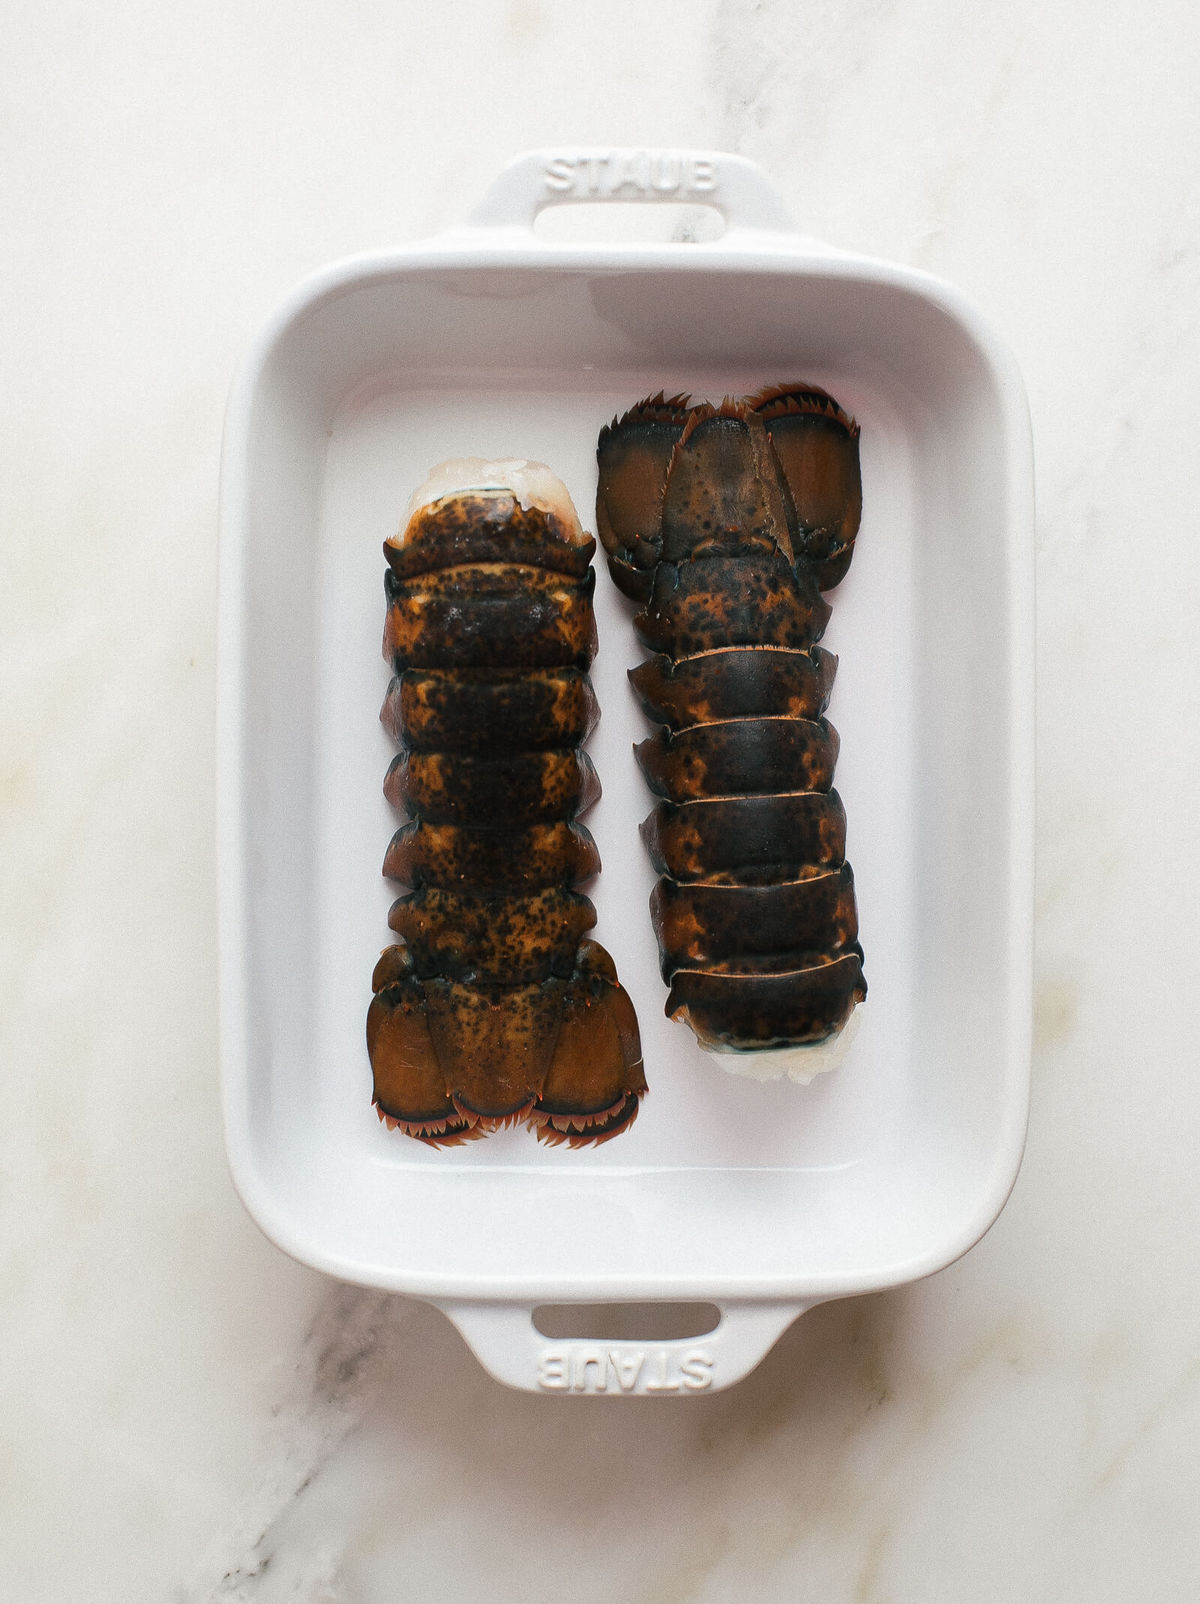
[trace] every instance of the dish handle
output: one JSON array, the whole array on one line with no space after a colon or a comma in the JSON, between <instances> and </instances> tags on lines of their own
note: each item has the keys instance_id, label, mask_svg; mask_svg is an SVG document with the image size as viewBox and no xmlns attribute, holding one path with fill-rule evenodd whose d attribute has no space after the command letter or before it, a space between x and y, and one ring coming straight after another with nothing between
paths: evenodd
<instances>
[{"instance_id":1,"label":"dish handle","mask_svg":"<svg viewBox=\"0 0 1200 1604\"><path fill-rule=\"evenodd\" d=\"M496 1379L517 1389L546 1394L676 1397L696 1396L728 1387L752 1371L791 1323L813 1303L735 1302L720 1308L717 1326L703 1335L663 1340L626 1340L546 1337L534 1324L535 1311L529 1304L436 1300L486 1369Z\"/></svg>"},{"instance_id":2,"label":"dish handle","mask_svg":"<svg viewBox=\"0 0 1200 1604\"><path fill-rule=\"evenodd\" d=\"M794 224L777 192L759 166L734 154L704 150L573 147L533 151L519 156L496 177L468 219L469 228L531 230L539 213L548 207L575 204L681 204L709 206L723 215L727 230L794 233Z\"/></svg>"}]
</instances>

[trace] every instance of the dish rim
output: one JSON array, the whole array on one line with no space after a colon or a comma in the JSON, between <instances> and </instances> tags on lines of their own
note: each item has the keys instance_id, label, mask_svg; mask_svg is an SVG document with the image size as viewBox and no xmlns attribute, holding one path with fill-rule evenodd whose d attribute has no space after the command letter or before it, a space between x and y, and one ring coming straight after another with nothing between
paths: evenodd
<instances>
[{"instance_id":1,"label":"dish rim","mask_svg":"<svg viewBox=\"0 0 1200 1604\"><path fill-rule=\"evenodd\" d=\"M500 1302L702 1300L733 1303L794 1301L798 1305L906 1284L945 1268L976 1245L1002 1212L1019 1174L1028 1123L1032 1029L1034 820L1033 448L1023 385L1011 350L961 291L924 271L834 248L801 235L732 226L718 241L683 244L540 242L524 231L464 225L426 241L353 255L306 276L277 305L244 355L230 394L222 453L218 649L217 785L221 1091L226 1151L236 1190L261 1230L294 1259L342 1279L432 1299ZM549 274L734 272L740 277L774 273L895 289L940 308L975 344L995 382L1005 421L1004 482L1011 511L1005 562L1010 648L1006 705L1012 710L1004 813L1009 849L1006 967L997 978L1009 1040L1025 1048L1005 1054L999 1094L1001 1121L989 1148L994 1162L972 1213L925 1251L877 1273L757 1275L750 1278L694 1274L648 1277L597 1273L562 1276L428 1272L358 1260L314 1242L271 1189L255 1156L247 1110L249 1067L245 973L249 881L240 831L240 709L245 689L242 570L255 412L272 359L299 325L341 296L427 272L493 272L499 269Z\"/></svg>"}]
</instances>

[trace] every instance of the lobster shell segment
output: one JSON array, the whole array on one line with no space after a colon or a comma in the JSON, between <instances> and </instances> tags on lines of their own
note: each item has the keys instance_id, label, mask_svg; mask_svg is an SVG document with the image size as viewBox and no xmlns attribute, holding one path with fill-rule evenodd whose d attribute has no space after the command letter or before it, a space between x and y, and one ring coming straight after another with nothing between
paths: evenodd
<instances>
[{"instance_id":1,"label":"lobster shell segment","mask_svg":"<svg viewBox=\"0 0 1200 1604\"><path fill-rule=\"evenodd\" d=\"M803 780L806 791L827 791L831 784L839 743L836 732L827 721L775 716L760 718L746 717L693 725L676 734L664 729L634 748L641 768L651 791L678 802L707 797L753 795L774 792Z\"/></svg>"},{"instance_id":2,"label":"lobster shell segment","mask_svg":"<svg viewBox=\"0 0 1200 1604\"><path fill-rule=\"evenodd\" d=\"M479 482L457 487L438 469L434 488L417 494L406 527L386 547L384 655L393 673L380 718L400 748L384 782L385 796L408 815L387 849L383 872L411 889L393 904L388 921L402 941L384 952L375 971L366 1031L378 1110L387 1123L432 1146L455 1145L515 1122L527 1122L544 1141L579 1146L608 1140L632 1124L645 1088L636 1016L607 953L587 936L596 910L577 888L600 868L595 842L577 819L599 796L599 779L581 744L596 723L598 706L586 673L595 650L593 539L582 531L564 488L537 464L473 462Z\"/></svg>"},{"instance_id":3,"label":"lobster shell segment","mask_svg":"<svg viewBox=\"0 0 1200 1604\"><path fill-rule=\"evenodd\" d=\"M599 872L600 861L595 842L586 828L575 822L558 821L538 824L513 832L415 820L400 828L391 841L384 859L384 876L418 888L431 887L454 892L463 886L482 883L499 889L523 892L588 881Z\"/></svg>"},{"instance_id":4,"label":"lobster shell segment","mask_svg":"<svg viewBox=\"0 0 1200 1604\"><path fill-rule=\"evenodd\" d=\"M631 671L629 678L647 716L675 730L740 717L786 716L796 718L817 718L828 706L838 659L818 645L805 651L747 645L675 658L658 654Z\"/></svg>"},{"instance_id":5,"label":"lobster shell segment","mask_svg":"<svg viewBox=\"0 0 1200 1604\"><path fill-rule=\"evenodd\" d=\"M658 730L635 749L649 789L662 799L641 828L660 881L650 901L671 1017L686 1021L708 1050L733 1055L806 1049L836 1037L865 993L853 877L845 858L846 815L833 785L839 741L826 717L837 660L819 645L832 611L823 594L845 575L852 557L862 506L857 423L822 389L797 383L714 405L659 394L634 407L599 435L597 525L617 587L640 604L633 627L651 656L630 673L636 695ZM807 1079L800 1052L788 1072Z\"/></svg>"},{"instance_id":6,"label":"lobster shell segment","mask_svg":"<svg viewBox=\"0 0 1200 1604\"><path fill-rule=\"evenodd\" d=\"M681 805L662 803L643 822L641 834L656 872L677 881L756 885L797 878L844 862L847 817L838 793L800 792L758 796L698 799Z\"/></svg>"},{"instance_id":7,"label":"lobster shell segment","mask_svg":"<svg viewBox=\"0 0 1200 1604\"><path fill-rule=\"evenodd\" d=\"M845 1026L856 1003L864 996L861 952L855 949L797 969L751 969L749 965L709 970L678 970L673 977L666 1009L670 1017L689 1024L704 1047L719 1053L764 1051L823 1043Z\"/></svg>"},{"instance_id":8,"label":"lobster shell segment","mask_svg":"<svg viewBox=\"0 0 1200 1604\"><path fill-rule=\"evenodd\" d=\"M658 882L652 895L651 908L662 951L664 978L669 982L680 969L706 969L712 964L779 957L783 968L803 968L819 962L827 946L839 951L853 950L858 928L852 871L847 863L797 880L758 885L690 883L682 885L666 877Z\"/></svg>"},{"instance_id":9,"label":"lobster shell segment","mask_svg":"<svg viewBox=\"0 0 1200 1604\"><path fill-rule=\"evenodd\" d=\"M400 579L390 571L386 574L387 616L384 651L398 671L410 664L427 668L487 667L488 663L521 661L532 668L587 664L595 654L596 640L593 606L594 570L579 580L542 572L529 565L471 565Z\"/></svg>"},{"instance_id":10,"label":"lobster shell segment","mask_svg":"<svg viewBox=\"0 0 1200 1604\"><path fill-rule=\"evenodd\" d=\"M574 748L586 739L598 721L599 712L594 691L582 667L502 672L486 668L408 673L392 679L380 718L393 740L411 750L450 752L464 750L479 755L513 750L535 751L547 748Z\"/></svg>"}]
</instances>

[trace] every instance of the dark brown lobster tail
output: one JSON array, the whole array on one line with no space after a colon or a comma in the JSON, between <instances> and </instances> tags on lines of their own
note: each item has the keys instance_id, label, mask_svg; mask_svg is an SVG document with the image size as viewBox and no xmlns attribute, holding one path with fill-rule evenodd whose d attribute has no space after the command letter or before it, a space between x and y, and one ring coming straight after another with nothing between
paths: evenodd
<instances>
[{"instance_id":1,"label":"dark brown lobster tail","mask_svg":"<svg viewBox=\"0 0 1200 1604\"><path fill-rule=\"evenodd\" d=\"M650 902L672 1017L688 1021L702 1044L715 1051L747 1052L812 1045L835 1037L865 993L852 872L845 861L845 814L832 785L839 738L824 717L837 661L818 645L831 612L823 596L849 568L861 512L858 427L830 396L813 386L790 385L714 406L660 394L634 407L600 434L597 525L616 585L641 606L633 625L652 656L630 674L639 702L660 729L635 750L650 789L662 798L642 830L660 881Z\"/></svg>"},{"instance_id":2,"label":"dark brown lobster tail","mask_svg":"<svg viewBox=\"0 0 1200 1604\"><path fill-rule=\"evenodd\" d=\"M595 724L598 707L586 673L595 649L593 540L583 533L562 487L553 481L524 498L497 486L460 490L420 506L401 535L387 544L385 655L394 673L380 718L401 748L387 775L384 794L409 815L388 848L383 872L412 888L394 904L388 921L403 942L384 951L374 973L367 1037L380 1118L431 1145L457 1145L506 1124L527 1120L543 1140L575 1146L607 1140L631 1124L645 1089L636 1016L607 953L585 934L596 922L591 902L574 888L600 869L595 843L576 817L599 796L599 780L581 744Z\"/></svg>"}]
</instances>

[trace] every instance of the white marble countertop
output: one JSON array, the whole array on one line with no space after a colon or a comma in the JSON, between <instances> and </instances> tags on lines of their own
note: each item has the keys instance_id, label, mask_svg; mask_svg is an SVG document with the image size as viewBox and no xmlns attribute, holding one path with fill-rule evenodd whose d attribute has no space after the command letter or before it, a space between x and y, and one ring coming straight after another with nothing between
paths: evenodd
<instances>
[{"instance_id":1,"label":"white marble countertop","mask_svg":"<svg viewBox=\"0 0 1200 1604\"><path fill-rule=\"evenodd\" d=\"M1200 991L1189 975L1200 925L1186 888L1199 870L1198 696L1200 184L1196 12L1164 0L1137 14L1076 4L742 0L571 8L560 0L487 0L443 9L406 3L90 7L48 0L10 7L3 64L3 630L3 1150L0 1591L23 1604L402 1599L754 1604L1097 1604L1195 1599L1200 1581L1200 1279L1197 1275ZM537 1398L492 1383L438 1312L338 1284L287 1261L250 1223L229 1184L218 1109L213 790L217 467L225 394L245 344L292 282L329 259L431 234L464 216L500 165L522 149L565 143L724 148L758 161L808 230L830 242L929 269L963 287L1014 346L1029 388L1038 468L1039 865L1033 1115L1022 1176L996 1227L963 1261L925 1282L808 1313L743 1384L685 1404Z\"/></svg>"}]
</instances>

